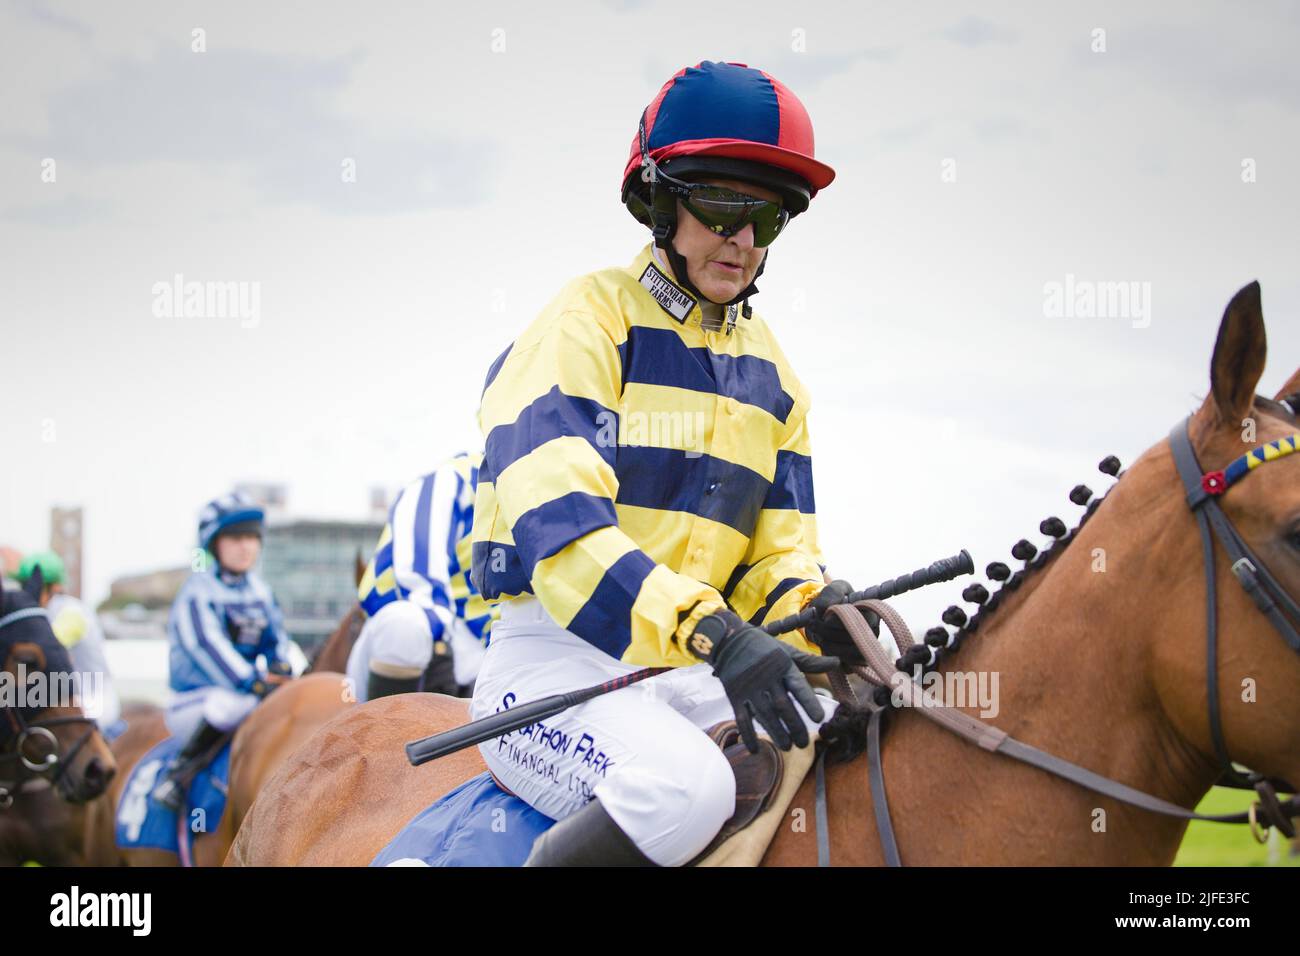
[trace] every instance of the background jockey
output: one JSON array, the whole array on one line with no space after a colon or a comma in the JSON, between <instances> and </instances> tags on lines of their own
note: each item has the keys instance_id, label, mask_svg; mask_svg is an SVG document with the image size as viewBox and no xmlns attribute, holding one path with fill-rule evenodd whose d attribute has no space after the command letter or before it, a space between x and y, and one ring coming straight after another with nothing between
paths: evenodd
<instances>
[{"instance_id":1,"label":"background jockey","mask_svg":"<svg viewBox=\"0 0 1300 956\"><path fill-rule=\"evenodd\" d=\"M290 672L290 638L284 629L281 611L268 585L252 570L260 556L264 512L240 492L210 501L201 512L198 541L212 559L188 578L175 599L168 622L171 689L176 692L166 711L166 724L173 735L188 740L154 792L154 799L176 809L182 804L188 784L218 740L238 725L272 687L286 680ZM258 672L257 657L264 656L266 672Z\"/></svg>"},{"instance_id":2,"label":"background jockey","mask_svg":"<svg viewBox=\"0 0 1300 956\"><path fill-rule=\"evenodd\" d=\"M703 851L735 809L735 782L728 761L702 730L734 716L751 751L757 749L754 720L781 749L808 745L809 731L833 710L833 701L813 693L804 675L836 665L819 651L861 661L833 617L777 640L755 626L813 604L821 608L852 590L844 581L825 584L817 541L807 416L810 400L768 326L747 304L771 243L835 173L814 157L812 124L800 101L772 76L741 64L705 62L675 74L646 109L623 173L623 202L654 237L627 267L600 270L571 281L489 369L479 413L487 450L478 486L473 535L473 577L489 601L503 602L473 697L471 717L614 678L644 666L670 666L672 671L480 746L489 768L506 787L558 823L535 842L528 864L682 865Z\"/></svg>"},{"instance_id":3,"label":"background jockey","mask_svg":"<svg viewBox=\"0 0 1300 956\"><path fill-rule=\"evenodd\" d=\"M66 572L62 559L52 551L33 553L21 560L14 577L25 586L36 567L40 566L43 582L40 604L47 609L55 637L68 649L75 674L101 674L99 687L82 685L82 708L88 716L93 716L102 732L112 736L124 729L124 725L117 727L121 714L120 702L109 672L104 647L104 635L97 616L77 598L65 592L63 588Z\"/></svg>"},{"instance_id":4,"label":"background jockey","mask_svg":"<svg viewBox=\"0 0 1300 956\"><path fill-rule=\"evenodd\" d=\"M482 454L461 453L430 473L406 485L395 500L373 556L359 585L359 601L369 616L348 658L347 674L359 701L419 690L465 695L475 681L496 610L488 607L468 576L475 491ZM422 688L421 679L435 656L448 663L434 669Z\"/></svg>"}]
</instances>

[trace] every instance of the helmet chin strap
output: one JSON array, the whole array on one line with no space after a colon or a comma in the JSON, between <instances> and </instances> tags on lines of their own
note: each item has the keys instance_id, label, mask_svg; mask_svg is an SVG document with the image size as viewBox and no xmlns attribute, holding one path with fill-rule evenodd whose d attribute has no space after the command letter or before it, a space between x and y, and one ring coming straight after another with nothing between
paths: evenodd
<instances>
[{"instance_id":1,"label":"helmet chin strap","mask_svg":"<svg viewBox=\"0 0 1300 956\"><path fill-rule=\"evenodd\" d=\"M675 221L664 238L657 242L658 247L663 249L669 260L678 284L699 301L713 302L690 281L687 262L676 249L672 241L676 231ZM735 296L723 303L713 303L725 307L746 299L742 312L747 319L751 312L747 299L758 292L756 281L762 274L766 264L767 254L766 252L759 267L749 285Z\"/></svg>"}]
</instances>

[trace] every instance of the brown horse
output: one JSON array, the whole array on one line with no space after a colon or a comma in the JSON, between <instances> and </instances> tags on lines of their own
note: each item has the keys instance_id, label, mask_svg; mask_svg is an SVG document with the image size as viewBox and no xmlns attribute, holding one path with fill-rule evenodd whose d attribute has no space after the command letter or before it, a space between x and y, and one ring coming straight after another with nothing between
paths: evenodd
<instances>
[{"instance_id":1,"label":"brown horse","mask_svg":"<svg viewBox=\"0 0 1300 956\"><path fill-rule=\"evenodd\" d=\"M998 677L997 713L986 721L1036 747L1185 808L1194 808L1220 776L1207 719L1206 588L1199 535L1167 442L1162 439L1127 470L1081 527L1016 577L958 636L960 653L943 655L937 674ZM886 794L903 863L918 865L1166 865L1173 862L1187 822L1139 810L957 738L916 712L895 711L882 749ZM484 768L475 749L415 769L406 762L403 743L464 722L464 703L431 695L407 695L372 702L333 719L271 777L235 841L226 865L365 865L418 810ZM1218 694L1224 739L1231 758L1269 777L1300 782L1300 661L1234 580L1222 549L1217 546ZM1254 395L1265 364L1265 334L1257 284L1238 292L1225 312L1211 362L1211 392L1191 420L1190 436L1203 469L1219 469L1253 447L1300 431L1291 407ZM1300 596L1300 453L1266 465L1221 500L1229 519L1290 594ZM832 864L877 866L885 860L877 834L865 755L859 755L826 770ZM809 778L793 800L791 825L779 829L763 861L765 865L815 865L814 784ZM1280 399L1300 391L1299 371L1278 394Z\"/></svg>"},{"instance_id":2,"label":"brown horse","mask_svg":"<svg viewBox=\"0 0 1300 956\"><path fill-rule=\"evenodd\" d=\"M45 865L74 865L82 863L80 841L76 836L82 817L82 806L105 791L116 773L116 764L107 743L73 698L64 702L59 688L68 686L66 653L56 639L37 598L43 582L38 568L23 591L4 591L0 596L0 678L16 692L25 683L25 694L34 691L33 676L56 696L42 700L40 709L6 705L0 713L0 866L33 862Z\"/></svg>"},{"instance_id":3,"label":"brown horse","mask_svg":"<svg viewBox=\"0 0 1300 956\"><path fill-rule=\"evenodd\" d=\"M122 717L127 723L127 729L112 742L112 750L120 771L113 784L103 796L86 807L81 836L84 846L84 864L90 866L118 866L133 862L137 865L176 865L176 855L160 851L131 851L130 856L117 848L114 833L115 812L132 769L151 748L169 736L161 707L132 701L123 705Z\"/></svg>"},{"instance_id":4,"label":"brown horse","mask_svg":"<svg viewBox=\"0 0 1300 956\"><path fill-rule=\"evenodd\" d=\"M280 763L329 719L350 706L355 700L342 674L317 670L322 658L319 654L309 672L275 690L250 713L237 730L232 743L227 804L215 829L195 835L193 863L197 866L220 866L245 815L264 782ZM180 862L176 853L153 849L122 850L115 841L115 817L130 771L149 749L169 735L160 708L147 708L128 718L128 730L112 745L122 771L115 786L89 809L85 828L86 861L89 865L174 866ZM325 646L337 643L349 648L356 635L355 608L346 613Z\"/></svg>"},{"instance_id":5,"label":"brown horse","mask_svg":"<svg viewBox=\"0 0 1300 956\"><path fill-rule=\"evenodd\" d=\"M366 614L359 604L352 604L332 634L315 652L310 663L309 672L319 672L346 673L346 666L352 648L355 643L366 620ZM354 558L354 582L358 587L366 569L366 565L359 551Z\"/></svg>"},{"instance_id":6,"label":"brown horse","mask_svg":"<svg viewBox=\"0 0 1300 956\"><path fill-rule=\"evenodd\" d=\"M366 865L409 819L447 791L486 769L476 747L466 749L420 769L409 766L403 743L467 721L468 700L437 694L417 693L385 697L356 706L327 723L267 780L259 797L242 822L225 865Z\"/></svg>"},{"instance_id":7,"label":"brown horse","mask_svg":"<svg viewBox=\"0 0 1300 956\"><path fill-rule=\"evenodd\" d=\"M347 661L366 619L366 614L360 606L354 603L344 615L335 631L330 635L313 656L309 668L309 672L329 672L342 674L346 672Z\"/></svg>"}]
</instances>

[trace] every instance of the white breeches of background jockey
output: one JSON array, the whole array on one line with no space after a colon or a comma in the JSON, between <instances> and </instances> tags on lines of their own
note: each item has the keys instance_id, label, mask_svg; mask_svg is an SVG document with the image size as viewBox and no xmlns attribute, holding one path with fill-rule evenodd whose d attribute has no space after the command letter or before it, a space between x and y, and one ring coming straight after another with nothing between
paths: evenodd
<instances>
[{"instance_id":1,"label":"white breeches of background jockey","mask_svg":"<svg viewBox=\"0 0 1300 956\"><path fill-rule=\"evenodd\" d=\"M686 864L708 845L734 811L735 778L727 760L703 730L735 717L722 685L706 664L680 668L597 698L521 730L479 745L487 765L501 782L538 811L558 821L594 798L646 856L662 866ZM534 597L506 602L492 633L471 704L470 719L480 719L507 707L599 683L641 669L619 661L557 625ZM822 700L828 719L836 706L830 697ZM817 725L795 704L810 728Z\"/></svg>"},{"instance_id":2,"label":"white breeches of background jockey","mask_svg":"<svg viewBox=\"0 0 1300 956\"><path fill-rule=\"evenodd\" d=\"M476 680L486 653L486 642L475 637L473 633L463 619L454 617L449 641L453 656L453 664L454 678L459 685L469 685Z\"/></svg>"},{"instance_id":3,"label":"white breeches of background jockey","mask_svg":"<svg viewBox=\"0 0 1300 956\"><path fill-rule=\"evenodd\" d=\"M425 612L410 601L397 600L386 604L365 622L349 655L346 673L358 702L366 702L370 670L377 663L376 672L391 677L415 677L424 673L433 657L433 645ZM483 643L476 638L462 619L454 617L451 623L449 644L453 655L453 669L456 682L463 685L474 682L485 651Z\"/></svg>"},{"instance_id":4,"label":"white breeches of background jockey","mask_svg":"<svg viewBox=\"0 0 1300 956\"><path fill-rule=\"evenodd\" d=\"M100 670L91 681L78 681L79 701L84 713L95 720L98 727L103 731L109 728L122 717L120 699L106 670ZM76 672L80 678L82 672Z\"/></svg>"},{"instance_id":5,"label":"white breeches of background jockey","mask_svg":"<svg viewBox=\"0 0 1300 956\"><path fill-rule=\"evenodd\" d=\"M100 713L96 720L98 726L102 729L108 729L121 718L121 706L120 699L111 681L106 675L103 682L102 693L102 702L100 706Z\"/></svg>"},{"instance_id":6,"label":"white breeches of background jockey","mask_svg":"<svg viewBox=\"0 0 1300 956\"><path fill-rule=\"evenodd\" d=\"M169 703L165 715L165 721L170 733L184 741L190 738L202 719L221 731L233 731L259 702L260 698L255 694L243 693L219 686L210 686L176 694Z\"/></svg>"}]
</instances>

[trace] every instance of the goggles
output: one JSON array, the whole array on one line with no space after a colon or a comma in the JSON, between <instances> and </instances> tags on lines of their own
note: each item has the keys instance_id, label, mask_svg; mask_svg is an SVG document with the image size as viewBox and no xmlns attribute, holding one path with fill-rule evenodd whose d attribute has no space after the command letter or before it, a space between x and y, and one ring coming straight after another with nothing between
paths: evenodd
<instances>
[{"instance_id":1,"label":"goggles","mask_svg":"<svg viewBox=\"0 0 1300 956\"><path fill-rule=\"evenodd\" d=\"M768 246L776 239L789 219L789 211L779 202L769 201L720 186L687 182L668 175L648 155L644 111L639 130L643 181L654 183L681 200L686 209L699 221L717 235L730 238L752 222L754 226L754 245L761 248Z\"/></svg>"}]
</instances>

